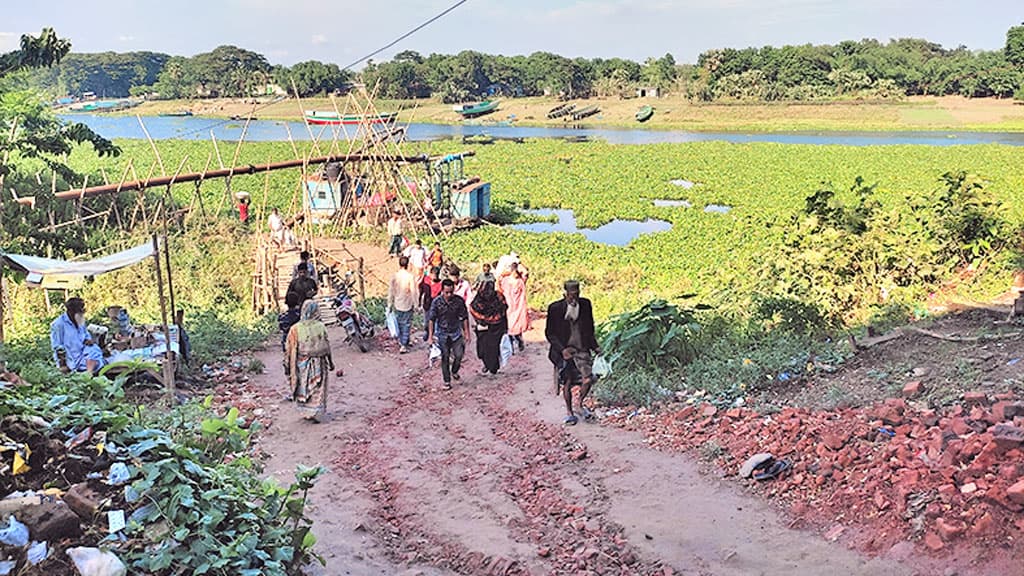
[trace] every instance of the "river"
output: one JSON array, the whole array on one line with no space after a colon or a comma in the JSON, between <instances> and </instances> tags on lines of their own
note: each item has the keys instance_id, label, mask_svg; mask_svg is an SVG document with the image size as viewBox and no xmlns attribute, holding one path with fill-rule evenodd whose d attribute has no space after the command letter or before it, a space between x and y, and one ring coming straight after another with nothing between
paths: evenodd
<instances>
[{"instance_id":1,"label":"river","mask_svg":"<svg viewBox=\"0 0 1024 576\"><path fill-rule=\"evenodd\" d=\"M724 141L737 143L766 142L789 144L865 146L904 144L939 146L974 144L998 144L1024 146L1024 133L996 132L714 132L697 132L678 130L640 130L636 129L453 125L415 123L408 126L408 139L416 141L455 138L484 134L496 138L587 138L604 140L613 144L681 143L707 141ZM171 139L201 140L210 138L211 131L219 140L238 140L242 134L244 121L194 117L143 117L144 124L151 137L158 140ZM245 137L246 141L287 141L290 133L295 140L331 139L335 130L340 139L355 133L354 127L307 126L301 122L290 121L256 120L249 124ZM145 135L136 117L93 114L65 114L60 117L66 120L84 123L107 139L144 139Z\"/></svg>"}]
</instances>

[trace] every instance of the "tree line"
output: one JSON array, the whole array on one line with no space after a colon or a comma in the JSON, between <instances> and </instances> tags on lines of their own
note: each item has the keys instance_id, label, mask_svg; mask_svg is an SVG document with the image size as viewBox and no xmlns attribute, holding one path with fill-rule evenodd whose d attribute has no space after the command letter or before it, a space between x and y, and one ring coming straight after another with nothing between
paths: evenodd
<instances>
[{"instance_id":1,"label":"tree line","mask_svg":"<svg viewBox=\"0 0 1024 576\"><path fill-rule=\"evenodd\" d=\"M403 51L387 62L371 62L357 75L332 64L309 60L290 67L270 65L262 54L228 45L189 58L150 52L71 54L58 65L35 73L30 80L34 87L58 95L92 92L106 97L147 96L159 98L248 97L266 93L275 85L294 95L311 96L345 90L354 80L379 88L379 96L392 99L437 98L445 102L458 102L490 96L630 97L638 87L654 87L699 101L792 101L846 98L889 98L916 95L1016 98L1024 100L1024 24L1009 28L1003 50L973 51L961 45L950 50L928 40L907 38L883 42L871 39L834 44L709 50L700 54L695 64L678 64L671 54L639 62L620 58L569 58L547 52L511 56L486 54L470 50L448 55Z\"/></svg>"}]
</instances>

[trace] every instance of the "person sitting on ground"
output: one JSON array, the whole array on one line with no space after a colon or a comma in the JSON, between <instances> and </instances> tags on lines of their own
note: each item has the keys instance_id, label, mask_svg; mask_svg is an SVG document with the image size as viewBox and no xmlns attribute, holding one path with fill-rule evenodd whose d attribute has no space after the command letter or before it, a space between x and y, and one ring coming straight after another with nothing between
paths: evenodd
<instances>
[{"instance_id":1,"label":"person sitting on ground","mask_svg":"<svg viewBox=\"0 0 1024 576\"><path fill-rule=\"evenodd\" d=\"M477 350L477 355L483 363L483 373L497 374L500 367L500 345L502 337L507 329L506 304L501 294L495 290L494 281L486 281L481 285L470 306L470 312L476 324Z\"/></svg>"},{"instance_id":2,"label":"person sitting on ground","mask_svg":"<svg viewBox=\"0 0 1024 576\"><path fill-rule=\"evenodd\" d=\"M545 337L550 344L549 359L554 365L558 374L558 386L563 394L567 412L564 422L569 425L576 424L578 420L572 406L572 386L580 385L578 413L585 419L592 419L592 414L584 404L593 383L593 358L600 353L599 346L596 340L592 306L588 299L580 297L580 285L578 281L570 280L564 283L564 298L550 304L547 310L547 322L545 330Z\"/></svg>"},{"instance_id":3,"label":"person sitting on ground","mask_svg":"<svg viewBox=\"0 0 1024 576\"><path fill-rule=\"evenodd\" d=\"M306 300L301 307L300 320L289 329L286 341L286 356L288 360L288 371L293 400L299 404L303 417L319 423L324 417L327 409L327 387L330 371L335 370L326 328L320 320L319 304L312 300Z\"/></svg>"},{"instance_id":4,"label":"person sitting on ground","mask_svg":"<svg viewBox=\"0 0 1024 576\"><path fill-rule=\"evenodd\" d=\"M294 267L292 279L297 277L299 269L305 268L309 277L316 283L318 278L315 264L312 262L310 253L307 251L302 251L300 254L300 262Z\"/></svg>"},{"instance_id":5,"label":"person sitting on ground","mask_svg":"<svg viewBox=\"0 0 1024 576\"><path fill-rule=\"evenodd\" d=\"M84 299L74 297L67 300L65 304L65 311L51 323L50 339L57 367L63 372L87 372L94 375L106 363L101 349L93 340L86 327Z\"/></svg>"},{"instance_id":6,"label":"person sitting on ground","mask_svg":"<svg viewBox=\"0 0 1024 576\"><path fill-rule=\"evenodd\" d=\"M485 282L489 282L496 283L497 279L493 273L491 265L488 261L482 264L482 272L476 276L473 286L473 290L478 291Z\"/></svg>"},{"instance_id":7,"label":"person sitting on ground","mask_svg":"<svg viewBox=\"0 0 1024 576\"><path fill-rule=\"evenodd\" d=\"M298 294L302 300L315 298L319 290L317 282L308 276L308 267L298 267L295 272L297 276L290 282L287 292L294 292Z\"/></svg>"}]
</instances>

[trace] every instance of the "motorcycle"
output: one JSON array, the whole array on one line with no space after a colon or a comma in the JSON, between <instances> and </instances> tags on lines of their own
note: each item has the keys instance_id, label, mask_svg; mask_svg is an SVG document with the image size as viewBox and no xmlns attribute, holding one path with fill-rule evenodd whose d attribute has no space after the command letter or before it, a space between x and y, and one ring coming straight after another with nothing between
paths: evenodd
<instances>
[{"instance_id":1,"label":"motorcycle","mask_svg":"<svg viewBox=\"0 0 1024 576\"><path fill-rule=\"evenodd\" d=\"M340 283L340 291L332 298L337 319L347 332L346 341L353 343L364 353L369 350L370 341L374 335L375 326L367 315L358 311L355 303L348 294L354 283L351 278L351 271L345 275L345 280Z\"/></svg>"}]
</instances>

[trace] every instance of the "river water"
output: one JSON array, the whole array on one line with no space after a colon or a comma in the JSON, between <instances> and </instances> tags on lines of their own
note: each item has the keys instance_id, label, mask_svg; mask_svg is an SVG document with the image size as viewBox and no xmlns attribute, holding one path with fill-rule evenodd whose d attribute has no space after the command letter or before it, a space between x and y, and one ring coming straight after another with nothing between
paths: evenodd
<instances>
[{"instance_id":1,"label":"river water","mask_svg":"<svg viewBox=\"0 0 1024 576\"><path fill-rule=\"evenodd\" d=\"M408 139L416 141L456 138L483 134L498 138L587 138L604 140L613 144L681 143L707 141L725 141L737 143L766 142L789 144L870 146L876 145L911 144L935 146L974 144L999 144L1024 146L1024 133L987 132L696 132L677 130L648 130L605 128L587 128L411 124L408 128ZM196 117L142 117L146 129L155 140L178 139L198 140L209 139L211 132L220 140L238 140L242 134L244 121ZM246 141L287 141L290 133L295 140L301 140L343 138L354 135L354 127L307 126L302 122L255 120L249 124L245 137ZM94 114L64 114L63 119L84 123L107 139L142 139L146 136L135 116L118 116Z\"/></svg>"}]
</instances>

